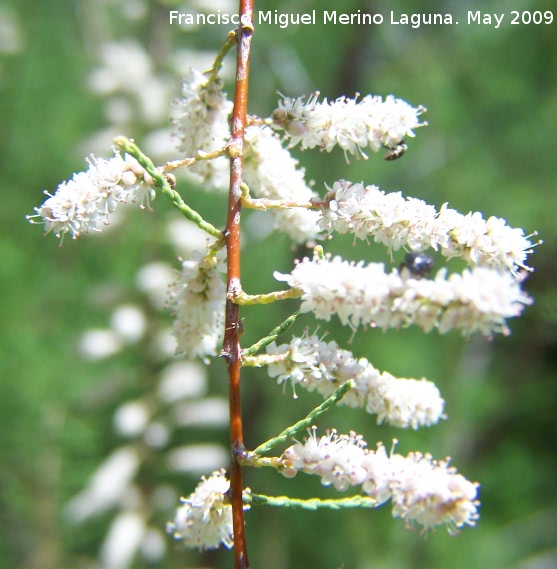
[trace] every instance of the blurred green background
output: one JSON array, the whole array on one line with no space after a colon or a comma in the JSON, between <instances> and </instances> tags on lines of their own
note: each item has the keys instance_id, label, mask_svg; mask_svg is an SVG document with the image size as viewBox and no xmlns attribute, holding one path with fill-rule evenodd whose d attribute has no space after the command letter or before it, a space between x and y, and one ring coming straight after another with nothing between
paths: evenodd
<instances>
[{"instance_id":1,"label":"blurred green background","mask_svg":"<svg viewBox=\"0 0 557 569\"><path fill-rule=\"evenodd\" d=\"M509 26L510 10L557 10L553 1L405 1L263 0L255 8L293 12L332 10L408 13L433 12L464 14L468 9L507 14L507 22L498 29L488 26L353 26L259 27L254 36L249 111L267 117L276 106L277 90L292 97L317 91L329 98L356 93L393 94L427 109L428 127L419 130L405 158L388 164L378 156L346 165L343 154L296 153L319 191L341 177L424 199L438 207L447 201L460 212L477 211L506 218L511 226L538 231L545 242L529 260L536 270L524 285L536 303L511 325L512 336L493 340L422 334L415 330L384 333L372 330L358 334L349 345L350 331L321 322L319 330L381 369L403 377L426 377L436 382L447 402L448 421L417 433L379 427L364 413L339 408L320 420L319 427L361 431L369 444L399 438L398 452L427 451L440 458L450 455L462 474L481 483L481 518L477 527L450 538L443 529L425 539L391 518L389 510L308 513L263 509L247 514L247 533L252 567L280 568L437 569L445 568L546 569L557 567L557 360L556 217L557 24ZM121 90L129 105L106 107L106 97L90 88L91 71L99 66L104 43L134 37L151 57L152 74L178 95L179 81L171 56L180 50L180 65L187 70L187 51L218 49L227 31L226 26L184 31L168 25L168 9L194 10L194 3L165 1L1 0L0 5L0 177L6 202L0 209L1 226L0 457L0 568L47 569L106 567L95 559L111 518L110 512L80 526L69 523L62 508L84 485L101 461L122 442L110 425L117 405L151 389L149 363L140 345L98 362L84 361L77 351L78 340L87 329L105 326L116 302L143 302L134 284L139 267L162 258L178 267L176 254L162 233L172 207L157 197L153 211L133 214L108 234L59 243L23 218L65 179L85 168L83 158L94 149L93 136L112 124L139 143L165 122L162 116L114 117L139 103L131 91ZM260 370L245 373L246 443L252 447L318 405L317 395L304 393L295 401ZM273 270L289 272L293 259L308 253L273 235L260 238L247 217L242 280L248 293L274 290ZM331 496L315 478L286 480L272 471L246 472L247 483L258 493ZM137 556L129 567L231 567L230 552L184 553L168 538L166 556L156 564ZM293 311L295 305L245 309L247 346ZM218 227L223 225L224 200L181 181L179 190ZM188 495L198 478L172 476L154 461L141 469L138 484L144 490L168 481ZM323 245L347 258L388 261L386 250L340 238ZM226 394L224 368L219 361L211 366L210 395ZM227 442L225 431L196 429L179 440ZM132 60L121 65L122 76L142 75ZM161 526L174 515L171 507L153 517ZM228 3L196 2L198 7L227 10ZM295 329L316 329L317 323L307 316ZM154 85L147 80L138 90L148 94Z\"/></svg>"}]
</instances>

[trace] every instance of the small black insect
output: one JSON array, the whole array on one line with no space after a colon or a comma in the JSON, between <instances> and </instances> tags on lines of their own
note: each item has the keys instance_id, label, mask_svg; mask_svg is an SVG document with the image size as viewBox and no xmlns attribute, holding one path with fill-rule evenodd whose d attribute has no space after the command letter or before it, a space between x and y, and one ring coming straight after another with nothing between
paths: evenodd
<instances>
[{"instance_id":1,"label":"small black insect","mask_svg":"<svg viewBox=\"0 0 557 569\"><path fill-rule=\"evenodd\" d=\"M414 277L421 278L429 275L433 267L434 263L433 258L421 252L415 252L411 253L407 253L405 257L405 261L401 264L400 269L406 268Z\"/></svg>"},{"instance_id":2,"label":"small black insect","mask_svg":"<svg viewBox=\"0 0 557 569\"><path fill-rule=\"evenodd\" d=\"M394 147L388 149L387 153L385 155L385 160L390 161L398 159L404 155L408 148L408 147L403 140L399 144Z\"/></svg>"}]
</instances>

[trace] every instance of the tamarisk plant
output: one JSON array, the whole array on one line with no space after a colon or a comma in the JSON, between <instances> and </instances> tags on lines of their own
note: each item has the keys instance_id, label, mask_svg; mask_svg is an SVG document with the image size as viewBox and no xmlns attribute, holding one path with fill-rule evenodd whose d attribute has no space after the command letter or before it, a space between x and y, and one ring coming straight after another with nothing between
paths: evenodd
<instances>
[{"instance_id":1,"label":"tamarisk plant","mask_svg":"<svg viewBox=\"0 0 557 569\"><path fill-rule=\"evenodd\" d=\"M385 148L388 161L403 155L426 110L391 96L342 97L334 101L319 100L319 93L297 98L282 97L268 119L247 115L250 50L253 31L253 0L240 0L241 27L229 34L209 72L191 71L173 108L174 140L185 158L156 167L131 139L117 137L112 158L89 157L87 170L60 184L29 219L60 238L101 231L121 203L136 203L144 209L161 193L185 216L208 234L207 250L183 261L180 274L170 293L177 353L189 358L223 357L228 368L231 456L230 471L218 470L203 478L193 493L183 500L167 530L186 545L200 550L234 546L235 568L249 567L244 526L244 512L257 505L312 509L375 508L391 500L393 516L425 531L444 524L452 534L465 525L474 526L478 518L477 483L466 480L450 463L416 451L404 456L378 442L372 451L360 433L330 430L319 436L313 422L336 404L362 408L382 422L401 428L431 426L444 417L444 400L432 381L398 378L317 335L309 333L278 343L291 324L307 312L327 322L335 315L355 333L361 328L397 328L415 325L427 332L445 333L457 329L465 336L478 332L487 337L509 333L507 319L518 316L532 299L520 288L534 244L522 229L508 227L505 220L476 212L463 215L444 204L439 210L419 199L340 179L320 193L313 190L289 150L293 146L330 152L338 145L348 157L364 158ZM267 294L246 294L240 276L240 227L243 208L260 210L274 216L275 230L285 232L297 244L342 234L384 245L390 254L402 248L408 253L404 264L389 271L383 263L355 263L325 253L322 246L315 246L313 257L299 260L288 274L275 273L275 279L289 287ZM320 393L325 400L298 422L251 451L244 447L240 395L240 373L244 366L263 367L280 384L290 381L293 387ZM289 479L302 472L319 476L322 484L343 492L353 487L360 492L347 498L304 500L258 494L243 486L242 471L248 466L273 468ZM300 299L300 309L249 348L240 344L244 324L240 312L242 305L275 303L283 299ZM228 192L228 213L223 230L192 209L181 194L174 172L186 169L204 188ZM445 267L430 278L431 260L425 252L430 248L448 259L461 258L470 266L461 273L449 273ZM223 60L236 46L236 81L233 101L228 100L219 74ZM279 455L271 452L288 441L294 442Z\"/></svg>"}]
</instances>

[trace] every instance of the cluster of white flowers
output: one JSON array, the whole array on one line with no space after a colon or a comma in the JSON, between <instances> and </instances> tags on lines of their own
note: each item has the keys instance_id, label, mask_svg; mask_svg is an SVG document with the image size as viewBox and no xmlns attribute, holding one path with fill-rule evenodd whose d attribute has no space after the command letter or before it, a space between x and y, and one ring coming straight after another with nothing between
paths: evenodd
<instances>
[{"instance_id":1,"label":"cluster of white flowers","mask_svg":"<svg viewBox=\"0 0 557 569\"><path fill-rule=\"evenodd\" d=\"M385 422L393 426L401 428L427 426L437 423L443 416L444 402L436 386L428 380L404 379L396 378L387 372L380 373L364 358L356 360L351 352L340 349L336 342L326 342L313 335L293 338L289 344L278 345L274 342L267 347L267 354L281 357L268 366L268 373L280 383L290 380L294 386L300 385L310 391L317 390L324 398L328 397L341 385L348 380L353 379L356 385L339 403L353 407L362 407L371 414L376 414L378 424Z\"/></svg>"},{"instance_id":2,"label":"cluster of white flowers","mask_svg":"<svg viewBox=\"0 0 557 569\"><path fill-rule=\"evenodd\" d=\"M303 96L296 99L285 97L279 101L279 106L273 113L273 128L284 129L286 137L290 139L290 146L300 144L303 149L318 147L329 152L338 144L346 153L366 157L362 149L369 148L376 153L382 146L396 151L406 138L415 136L413 130L427 123L419 123L419 115L426 110L421 107L415 108L402 100L390 95L384 100L379 96L368 95L359 101L355 98L341 97L331 102L318 102L319 93L315 92L305 101Z\"/></svg>"},{"instance_id":3,"label":"cluster of white flowers","mask_svg":"<svg viewBox=\"0 0 557 569\"><path fill-rule=\"evenodd\" d=\"M220 78L210 82L208 77L195 69L191 69L191 76L183 81L181 98L176 101L173 106L173 119L174 127L173 136L178 150L185 153L187 157L195 157L218 150L226 145L230 137L230 130L228 120L234 104L226 98L226 94L222 90L223 85ZM219 190L226 190L229 185L229 160L225 155L212 160L202 160L189 168L188 172L195 174L202 181Z\"/></svg>"},{"instance_id":4,"label":"cluster of white flowers","mask_svg":"<svg viewBox=\"0 0 557 569\"><path fill-rule=\"evenodd\" d=\"M170 303L175 314L173 325L173 333L177 342L176 354L184 354L190 357L215 355L217 347L222 340L224 328L224 312L226 293L226 288L220 274L221 268L217 259L212 258L209 262L194 253L194 259L183 261L182 270L177 280L170 289Z\"/></svg>"},{"instance_id":5,"label":"cluster of white flowers","mask_svg":"<svg viewBox=\"0 0 557 569\"><path fill-rule=\"evenodd\" d=\"M186 547L204 550L217 548L222 544L230 549L233 544L232 509L227 497L230 484L223 470L213 472L209 478L203 477L193 493L186 498L181 499L182 506L177 509L175 520L167 524L167 533L172 533L175 539L183 541Z\"/></svg>"},{"instance_id":6,"label":"cluster of white flowers","mask_svg":"<svg viewBox=\"0 0 557 569\"><path fill-rule=\"evenodd\" d=\"M399 192L386 193L373 184L364 188L364 184L341 180L334 183L325 197L320 227L328 232L353 233L356 238L366 240L370 237L394 250L404 247L416 252L432 248L448 258L461 257L472 265L487 266L500 269L509 269L515 274L520 267L526 269L525 261L533 246L522 229L509 227L504 219L491 216L486 221L480 212L469 213L464 215L444 204L439 211L422 200L410 197L406 198Z\"/></svg>"},{"instance_id":7,"label":"cluster of white flowers","mask_svg":"<svg viewBox=\"0 0 557 569\"><path fill-rule=\"evenodd\" d=\"M297 264L290 274L275 273L275 278L302 292L301 312L313 312L317 318L329 321L333 314L337 314L343 324L356 329L360 324L383 328L393 328L416 325L428 332L435 328L442 334L458 328L464 336L478 331L487 336L497 333L509 334L505 319L520 315L524 306L531 303L531 299L521 289L518 282L510 274L483 267L452 274L447 278L445 269L440 270L434 279L420 278L410 278L396 270L386 273L384 263L356 263L345 261L340 256L332 257L305 259Z\"/></svg>"},{"instance_id":8,"label":"cluster of white flowers","mask_svg":"<svg viewBox=\"0 0 557 569\"><path fill-rule=\"evenodd\" d=\"M243 175L245 181L255 196L274 200L278 199L290 202L308 202L317 195L306 183L304 178L305 170L297 167L298 161L293 158L288 150L283 148L278 137L268 126L249 126L245 132L245 146ZM279 231L287 233L296 243L304 243L315 238L319 230L317 224L320 216L318 212L302 208L292 208L288 209L272 209L275 219L275 226Z\"/></svg>"},{"instance_id":9,"label":"cluster of white flowers","mask_svg":"<svg viewBox=\"0 0 557 569\"><path fill-rule=\"evenodd\" d=\"M135 158L126 153L123 158L120 153L115 150L115 156L108 160L91 156L88 160L89 167L87 171L74 174L71 179L60 184L53 196L45 191L49 197L40 207L35 208L36 214L26 218L32 223L36 223L35 218L42 218L47 233L52 231L58 238L68 232L74 239L82 234L94 231L101 231L102 227L109 223L109 218L119 203L139 202L142 208L155 197L153 180Z\"/></svg>"},{"instance_id":10,"label":"cluster of white flowers","mask_svg":"<svg viewBox=\"0 0 557 569\"><path fill-rule=\"evenodd\" d=\"M477 484L467 480L445 461L436 461L429 455L410 453L407 457L393 453L389 456L382 444L378 444L377 451L370 451L362 437L352 432L348 435L338 435L334 430L318 439L315 428L304 444L297 443L286 450L281 458L284 476L292 477L299 471L320 476L322 484L326 486L333 485L339 492L354 486L361 486L362 492L376 500L378 506L391 499L393 516L403 518L408 525L420 524L425 532L438 525L446 525L451 534L465 525L473 526L478 517Z\"/></svg>"}]
</instances>

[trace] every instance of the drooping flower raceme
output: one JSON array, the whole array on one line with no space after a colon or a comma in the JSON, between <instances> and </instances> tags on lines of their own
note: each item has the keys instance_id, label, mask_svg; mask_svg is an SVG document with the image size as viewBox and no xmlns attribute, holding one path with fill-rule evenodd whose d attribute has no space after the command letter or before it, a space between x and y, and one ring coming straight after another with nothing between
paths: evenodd
<instances>
[{"instance_id":1,"label":"drooping flower raceme","mask_svg":"<svg viewBox=\"0 0 557 569\"><path fill-rule=\"evenodd\" d=\"M185 547L203 550L218 548L221 544L230 549L233 545L232 508L228 501L227 494L230 484L225 475L225 470L216 471L208 478L203 477L193 493L186 498L181 499L182 505L177 509L175 520L167 524L167 531L172 534L178 540L183 540Z\"/></svg>"},{"instance_id":2,"label":"drooping flower raceme","mask_svg":"<svg viewBox=\"0 0 557 569\"><path fill-rule=\"evenodd\" d=\"M319 438L314 428L304 443L297 443L286 450L281 458L284 476L293 477L299 471L320 476L322 484L326 486L332 485L341 492L351 487L360 486L363 493L376 500L378 506L391 499L393 516L402 518L410 525L417 524L422 526L424 533L437 525L446 525L449 532L454 533L464 525L474 526L478 517L477 484L468 481L445 461L436 461L429 455L410 453L407 457L393 453L389 456L380 442L376 451L370 451L362 437L352 432L348 435L338 435L334 430Z\"/></svg>"},{"instance_id":3,"label":"drooping flower raceme","mask_svg":"<svg viewBox=\"0 0 557 569\"><path fill-rule=\"evenodd\" d=\"M317 390L324 398L328 397L342 384L348 380L353 379L356 386L346 394L339 403L352 407L362 407L372 414L376 414L378 423L384 422L400 428L427 426L437 423L443 416L444 402L436 386L428 380L404 379L396 378L387 372L380 373L364 358L356 360L351 352L340 349L336 342L326 342L313 335L293 338L289 344L276 345L274 342L267 346L267 354L278 358L268 366L268 373L280 383L290 380L294 386L299 385L310 391Z\"/></svg>"},{"instance_id":4,"label":"drooping flower raceme","mask_svg":"<svg viewBox=\"0 0 557 569\"><path fill-rule=\"evenodd\" d=\"M174 126L173 137L177 148L188 157L195 157L218 150L226 145L230 137L230 131L228 121L233 105L227 98L223 90L222 80L218 79L210 81L208 76L192 68L190 76L182 82L182 97L175 101L173 107L173 120ZM200 181L207 183L214 188L220 190L228 190L229 178L229 161L227 157L221 156L212 160L202 160L191 166L187 171L196 175Z\"/></svg>"},{"instance_id":5,"label":"drooping flower raceme","mask_svg":"<svg viewBox=\"0 0 557 569\"><path fill-rule=\"evenodd\" d=\"M426 110L422 107L414 108L406 102L391 95L384 100L379 96L368 95L359 101L344 96L330 102L326 100L318 102L319 92L312 94L305 102L304 97L295 98L284 97L279 103L272 116L274 128L284 129L285 137L290 139L290 146L301 145L302 149L318 147L329 152L337 145L347 154L366 157L363 149L368 148L374 152L379 151L382 146L395 151L400 150L400 146L406 138L415 136L414 129L427 124L419 122L419 116Z\"/></svg>"},{"instance_id":6,"label":"drooping flower raceme","mask_svg":"<svg viewBox=\"0 0 557 569\"><path fill-rule=\"evenodd\" d=\"M195 254L193 259L184 261L182 265L182 271L170 291L170 303L175 315L173 326L173 332L177 342L177 354L184 354L190 357L215 355L217 347L222 339L224 327L224 310L226 294L226 288L220 273L222 269L218 260L213 255L202 259L200 255Z\"/></svg>"},{"instance_id":7,"label":"drooping flower raceme","mask_svg":"<svg viewBox=\"0 0 557 569\"><path fill-rule=\"evenodd\" d=\"M126 153L124 157L116 150L114 157L108 160L91 156L87 161L89 166L87 171L74 174L71 179L60 184L53 195L45 192L49 197L40 207L35 208L36 214L26 218L33 223L37 223L36 218L42 218L46 233L52 232L59 238L68 232L74 239L82 234L101 231L103 226L108 225L110 216L114 211L119 203L137 202L144 208L155 196L152 178L144 169L135 158Z\"/></svg>"},{"instance_id":8,"label":"drooping flower raceme","mask_svg":"<svg viewBox=\"0 0 557 569\"><path fill-rule=\"evenodd\" d=\"M245 135L244 167L243 174L245 181L255 196L274 200L278 199L289 202L304 202L309 203L312 198L317 196L306 183L304 176L305 170L297 167L298 161L293 158L288 150L283 148L278 137L271 128L264 126L251 126L246 128ZM318 234L319 229L317 224L320 216L318 212L302 208L272 209L275 219L275 227L280 231L286 233L297 243L304 243L315 238Z\"/></svg>"},{"instance_id":9,"label":"drooping flower raceme","mask_svg":"<svg viewBox=\"0 0 557 569\"><path fill-rule=\"evenodd\" d=\"M348 262L337 256L333 258L329 256L323 258L305 259L297 264L290 274L275 273L275 278L302 292L301 312L313 312L317 318L329 321L333 314L337 314L343 324L355 329L362 324L386 329L412 325L418 326L427 332L435 328L442 334L456 328L466 336L478 331L487 336L497 333L510 334L506 319L520 315L524 306L531 303L531 299L521 289L517 281L512 275L481 267L448 276L445 269L440 270L434 279L420 278L409 278L395 269L388 274L382 262L369 264Z\"/></svg>"},{"instance_id":10,"label":"drooping flower raceme","mask_svg":"<svg viewBox=\"0 0 557 569\"><path fill-rule=\"evenodd\" d=\"M485 220L479 211L464 215L444 204L439 211L422 200L410 197L405 198L401 192L386 193L373 185L364 187L364 184L341 180L334 183L325 197L321 212L320 227L330 233L334 231L340 234L351 233L357 238L366 240L370 237L396 251L404 247L416 252L432 248L448 258L461 257L470 264L510 270L515 274L519 268L527 269L525 261L533 246L522 229L508 226L505 220L493 216Z\"/></svg>"}]
</instances>

